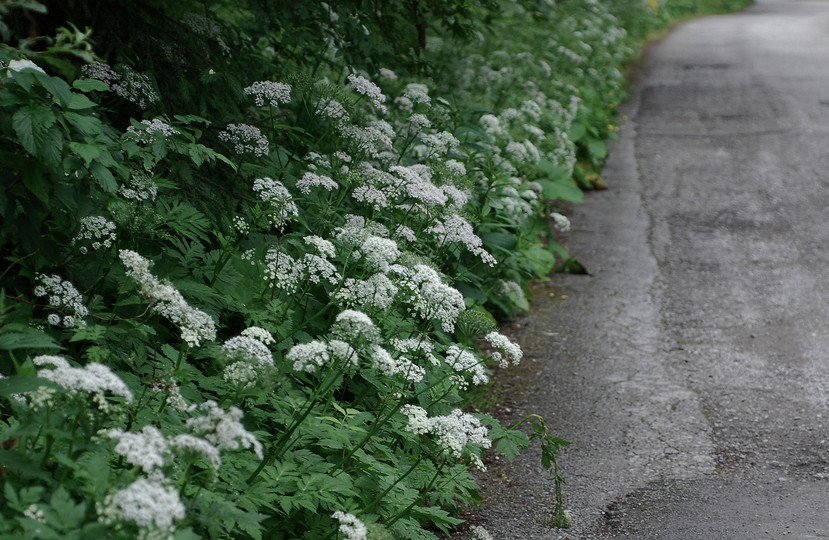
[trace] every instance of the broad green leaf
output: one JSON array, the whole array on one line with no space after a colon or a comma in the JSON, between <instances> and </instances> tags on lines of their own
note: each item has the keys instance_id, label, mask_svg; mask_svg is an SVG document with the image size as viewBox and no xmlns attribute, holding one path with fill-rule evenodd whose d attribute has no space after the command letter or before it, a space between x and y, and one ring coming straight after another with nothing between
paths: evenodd
<instances>
[{"instance_id":1,"label":"broad green leaf","mask_svg":"<svg viewBox=\"0 0 829 540\"><path fill-rule=\"evenodd\" d=\"M42 77L40 81L43 86L54 96L61 106L65 107L69 105L73 97L73 94L68 84L62 79L58 77Z\"/></svg>"},{"instance_id":2,"label":"broad green leaf","mask_svg":"<svg viewBox=\"0 0 829 540\"><path fill-rule=\"evenodd\" d=\"M608 152L606 144L604 141L597 139L592 139L587 143L587 148L590 153L595 159L599 160L603 160L608 157Z\"/></svg>"},{"instance_id":3,"label":"broad green leaf","mask_svg":"<svg viewBox=\"0 0 829 540\"><path fill-rule=\"evenodd\" d=\"M57 389L62 387L48 380L37 377L20 375L10 377L0 378L0 395L10 395L34 391L41 387L45 387Z\"/></svg>"},{"instance_id":4,"label":"broad green leaf","mask_svg":"<svg viewBox=\"0 0 829 540\"><path fill-rule=\"evenodd\" d=\"M544 179L537 181L541 184L544 196L552 200L559 200L579 203L583 201L584 193L573 180L568 178L562 181L556 182Z\"/></svg>"},{"instance_id":5,"label":"broad green leaf","mask_svg":"<svg viewBox=\"0 0 829 540\"><path fill-rule=\"evenodd\" d=\"M74 141L69 143L70 149L84 160L86 166L89 167L92 162L100 157L101 153L101 149L98 145L92 144L79 143Z\"/></svg>"},{"instance_id":6,"label":"broad green leaf","mask_svg":"<svg viewBox=\"0 0 829 540\"><path fill-rule=\"evenodd\" d=\"M19 332L4 333L0 334L0 350L14 350L28 348L40 348L59 349L61 348L51 337L44 333L36 331L23 333Z\"/></svg>"},{"instance_id":7,"label":"broad green leaf","mask_svg":"<svg viewBox=\"0 0 829 540\"><path fill-rule=\"evenodd\" d=\"M84 92L93 91L105 91L109 90L109 86L105 82L95 79L89 78L91 79L77 79L73 81L72 86L76 89Z\"/></svg>"},{"instance_id":8,"label":"broad green leaf","mask_svg":"<svg viewBox=\"0 0 829 540\"><path fill-rule=\"evenodd\" d=\"M22 146L33 156L37 156L45 141L48 128L56 122L56 118L51 108L41 103L33 103L32 105L18 109L14 114L12 118L12 124Z\"/></svg>"},{"instance_id":9,"label":"broad green leaf","mask_svg":"<svg viewBox=\"0 0 829 540\"><path fill-rule=\"evenodd\" d=\"M118 184L115 178L109 169L100 162L96 161L91 165L91 172L93 176L98 182L98 183L105 192L113 194L117 192L118 188Z\"/></svg>"},{"instance_id":10,"label":"broad green leaf","mask_svg":"<svg viewBox=\"0 0 829 540\"><path fill-rule=\"evenodd\" d=\"M69 109L80 110L92 108L96 106L96 104L83 94L73 93L71 101L68 106Z\"/></svg>"}]
</instances>

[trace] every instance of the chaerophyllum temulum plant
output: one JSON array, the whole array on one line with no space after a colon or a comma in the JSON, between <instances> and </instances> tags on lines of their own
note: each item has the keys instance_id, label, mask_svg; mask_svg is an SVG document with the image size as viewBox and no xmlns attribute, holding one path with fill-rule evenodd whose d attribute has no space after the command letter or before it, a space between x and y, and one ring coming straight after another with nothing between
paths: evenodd
<instances>
[{"instance_id":1,"label":"chaerophyllum temulum plant","mask_svg":"<svg viewBox=\"0 0 829 540\"><path fill-rule=\"evenodd\" d=\"M474 38L485 14L456 1L426 1L424 10L401 4L381 17L353 3L298 2L278 10L269 2L218 2L209 8L188 0L179 5L70 3L46 7L32 0L0 7L0 142L0 477L0 536L35 538L434 538L462 523L457 511L478 498L474 473L494 447L511 457L534 438L540 440L557 489L554 515L563 514L555 455L564 442L540 428L528 436L475 411L466 399L471 388L488 384L496 367L507 368L523 359L520 347L498 331L493 314L507 317L530 307L524 293L528 279L544 278L565 254L549 230L570 227L560 202L581 200L577 171L600 163L615 91L622 91L617 69L626 51L625 31L600 1L537 8L502 6L500 24L556 21L555 46L526 52L519 39L492 50L482 42L459 45L454 37ZM286 28L314 28L313 38ZM37 33L63 19L50 36Z\"/></svg>"}]
</instances>

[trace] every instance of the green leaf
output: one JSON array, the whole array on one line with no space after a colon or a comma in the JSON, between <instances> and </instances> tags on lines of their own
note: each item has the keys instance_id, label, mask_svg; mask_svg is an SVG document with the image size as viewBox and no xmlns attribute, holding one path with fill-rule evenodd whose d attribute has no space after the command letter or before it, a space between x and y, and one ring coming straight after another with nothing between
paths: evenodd
<instances>
[{"instance_id":1,"label":"green leaf","mask_svg":"<svg viewBox=\"0 0 829 540\"><path fill-rule=\"evenodd\" d=\"M0 334L0 350L14 350L28 348L39 348L60 349L61 347L49 336L45 333L34 330L30 332L9 332Z\"/></svg>"},{"instance_id":2,"label":"green leaf","mask_svg":"<svg viewBox=\"0 0 829 540\"><path fill-rule=\"evenodd\" d=\"M35 103L27 107L22 107L15 112L12 118L12 124L21 144L31 155L38 156L40 150L45 142L48 128L56 122L56 118L51 108L40 103Z\"/></svg>"},{"instance_id":3,"label":"green leaf","mask_svg":"<svg viewBox=\"0 0 829 540\"><path fill-rule=\"evenodd\" d=\"M74 110L80 110L92 108L96 106L96 104L83 94L73 93L72 98L69 104L68 103L68 108Z\"/></svg>"},{"instance_id":4,"label":"green leaf","mask_svg":"<svg viewBox=\"0 0 829 540\"><path fill-rule=\"evenodd\" d=\"M584 122L577 121L572 124L570 129L568 132L568 137L570 141L575 142L579 141L586 135L587 131L587 126Z\"/></svg>"},{"instance_id":5,"label":"green leaf","mask_svg":"<svg viewBox=\"0 0 829 540\"><path fill-rule=\"evenodd\" d=\"M68 106L73 98L73 94L68 84L63 79L56 77L43 77L39 80L46 90L56 98L60 105L64 107Z\"/></svg>"},{"instance_id":6,"label":"green leaf","mask_svg":"<svg viewBox=\"0 0 829 540\"><path fill-rule=\"evenodd\" d=\"M587 143L587 148L592 157L597 160L603 160L608 157L608 152L607 147L604 141L596 139L592 139Z\"/></svg>"},{"instance_id":7,"label":"green leaf","mask_svg":"<svg viewBox=\"0 0 829 540\"><path fill-rule=\"evenodd\" d=\"M37 377L22 375L17 375L10 377L0 378L0 395L9 395L30 392L36 390L41 387L46 387L56 389L62 388L51 381Z\"/></svg>"},{"instance_id":8,"label":"green leaf","mask_svg":"<svg viewBox=\"0 0 829 540\"><path fill-rule=\"evenodd\" d=\"M116 193L118 189L118 184L115 178L109 169L101 163L96 161L90 169L93 176L98 182L101 188L106 192L112 194Z\"/></svg>"},{"instance_id":9,"label":"green leaf","mask_svg":"<svg viewBox=\"0 0 829 540\"><path fill-rule=\"evenodd\" d=\"M97 79L89 79L77 79L71 84L74 88L83 92L96 91L107 91L111 88L104 82Z\"/></svg>"},{"instance_id":10,"label":"green leaf","mask_svg":"<svg viewBox=\"0 0 829 540\"><path fill-rule=\"evenodd\" d=\"M542 179L538 181L541 184L544 196L552 200L559 200L579 203L583 201L584 193L572 179L568 178L562 181L554 181Z\"/></svg>"},{"instance_id":11,"label":"green leaf","mask_svg":"<svg viewBox=\"0 0 829 540\"><path fill-rule=\"evenodd\" d=\"M100 146L93 144L79 143L74 141L69 143L70 149L84 160L86 166L89 167L92 162L100 157L101 153L101 149Z\"/></svg>"}]
</instances>

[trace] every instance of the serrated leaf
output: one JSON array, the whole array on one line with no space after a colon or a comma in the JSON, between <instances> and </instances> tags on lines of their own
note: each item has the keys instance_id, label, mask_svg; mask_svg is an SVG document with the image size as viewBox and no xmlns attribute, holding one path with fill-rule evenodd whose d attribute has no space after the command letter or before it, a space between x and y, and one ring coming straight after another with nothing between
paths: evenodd
<instances>
[{"instance_id":1,"label":"serrated leaf","mask_svg":"<svg viewBox=\"0 0 829 540\"><path fill-rule=\"evenodd\" d=\"M92 144L79 143L74 141L69 143L70 149L84 160L86 166L89 167L92 162L100 157L101 153L101 149L98 145Z\"/></svg>"},{"instance_id":2,"label":"serrated leaf","mask_svg":"<svg viewBox=\"0 0 829 540\"><path fill-rule=\"evenodd\" d=\"M0 350L14 350L26 348L43 348L58 349L62 348L47 334L40 332L34 331L25 333L19 332L5 332L0 335Z\"/></svg>"},{"instance_id":3,"label":"serrated leaf","mask_svg":"<svg viewBox=\"0 0 829 540\"><path fill-rule=\"evenodd\" d=\"M112 194L116 193L118 189L118 184L115 178L109 169L101 163L96 161L91 167L90 170L93 176L98 182L101 188L106 192Z\"/></svg>"},{"instance_id":4,"label":"serrated leaf","mask_svg":"<svg viewBox=\"0 0 829 540\"><path fill-rule=\"evenodd\" d=\"M15 112L12 118L12 124L15 131L22 146L33 156L38 156L40 151L46 139L48 128L56 122L56 118L51 108L39 103L35 103L27 107L22 107Z\"/></svg>"},{"instance_id":5,"label":"serrated leaf","mask_svg":"<svg viewBox=\"0 0 829 540\"><path fill-rule=\"evenodd\" d=\"M64 107L68 106L72 99L73 94L68 84L63 79L56 77L43 77L39 80L46 90Z\"/></svg>"}]
</instances>

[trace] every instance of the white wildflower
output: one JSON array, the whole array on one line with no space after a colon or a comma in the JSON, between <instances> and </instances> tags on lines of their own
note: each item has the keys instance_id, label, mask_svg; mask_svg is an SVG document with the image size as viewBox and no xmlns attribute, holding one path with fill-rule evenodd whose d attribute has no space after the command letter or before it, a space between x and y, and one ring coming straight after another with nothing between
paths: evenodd
<instances>
[{"instance_id":1,"label":"white wildflower","mask_svg":"<svg viewBox=\"0 0 829 540\"><path fill-rule=\"evenodd\" d=\"M301 179L297 181L296 186L302 193L308 195L314 187L321 187L330 192L338 187L338 183L326 175L319 175L312 172L306 172Z\"/></svg>"},{"instance_id":2,"label":"white wildflower","mask_svg":"<svg viewBox=\"0 0 829 540\"><path fill-rule=\"evenodd\" d=\"M492 357L499 362L501 368L506 368L511 360L512 365L518 365L523 356L523 352L518 344L513 343L505 336L497 332L490 332L485 337L486 341L493 347L499 351L499 354L493 354ZM503 358L500 353L503 353Z\"/></svg>"},{"instance_id":3,"label":"white wildflower","mask_svg":"<svg viewBox=\"0 0 829 540\"><path fill-rule=\"evenodd\" d=\"M372 366L380 371L387 376L392 377L398 374L403 374L403 377L413 382L418 382L422 381L425 374L424 368L415 364L402 355L395 359L386 349L378 345L374 345L371 352Z\"/></svg>"},{"instance_id":4,"label":"white wildflower","mask_svg":"<svg viewBox=\"0 0 829 540\"><path fill-rule=\"evenodd\" d=\"M126 402L133 402L133 395L125 383L106 366L93 362L82 368L72 367L63 357L50 355L40 355L32 359L34 365L43 367L36 373L40 377L51 381L68 390L72 394L76 394L81 391L90 394L95 402L102 411L109 411L109 405L104 394L108 392L113 395L123 397ZM50 395L45 399L51 399Z\"/></svg>"},{"instance_id":5,"label":"white wildflower","mask_svg":"<svg viewBox=\"0 0 829 540\"><path fill-rule=\"evenodd\" d=\"M397 244L394 240L377 236L371 235L361 244L358 251L351 254L355 258L361 258L370 269L379 271L384 273L388 271L390 267L398 258L400 254Z\"/></svg>"},{"instance_id":6,"label":"white wildflower","mask_svg":"<svg viewBox=\"0 0 829 540\"><path fill-rule=\"evenodd\" d=\"M219 139L233 146L234 150L238 155L251 154L257 157L266 156L269 152L269 144L267 139L257 127L247 124L229 124L225 129L219 133Z\"/></svg>"},{"instance_id":7,"label":"white wildflower","mask_svg":"<svg viewBox=\"0 0 829 540\"><path fill-rule=\"evenodd\" d=\"M270 287L275 287L283 290L289 293L295 292L303 275L303 268L293 257L277 248L270 248L265 255L265 275Z\"/></svg>"},{"instance_id":8,"label":"white wildflower","mask_svg":"<svg viewBox=\"0 0 829 540\"><path fill-rule=\"evenodd\" d=\"M212 444L206 440L189 434L179 434L168 441L170 449L182 453L188 452L198 454L207 458L210 462L214 470L218 470L221 465L221 459L219 450Z\"/></svg>"},{"instance_id":9,"label":"white wildflower","mask_svg":"<svg viewBox=\"0 0 829 540\"><path fill-rule=\"evenodd\" d=\"M350 74L347 78L352 87L356 92L365 96L376 106L380 107L382 103L386 101L386 97L378 86L362 76Z\"/></svg>"},{"instance_id":10,"label":"white wildflower","mask_svg":"<svg viewBox=\"0 0 829 540\"><path fill-rule=\"evenodd\" d=\"M314 247L321 256L329 258L334 258L336 255L336 248L331 242L318 236L307 236L302 239L307 244Z\"/></svg>"},{"instance_id":11,"label":"white wildflower","mask_svg":"<svg viewBox=\"0 0 829 540\"><path fill-rule=\"evenodd\" d=\"M269 208L268 219L272 226L278 228L282 228L288 220L299 215L298 208L287 188L280 182L267 177L254 180L253 189L260 200L268 204Z\"/></svg>"},{"instance_id":12,"label":"white wildflower","mask_svg":"<svg viewBox=\"0 0 829 540\"><path fill-rule=\"evenodd\" d=\"M436 221L434 225L425 231L435 235L443 243L461 243L472 253L478 256L487 264L491 266L497 265L497 260L482 247L482 240L474 232L472 227L466 219L457 214L447 217L443 223Z\"/></svg>"},{"instance_id":13,"label":"white wildflower","mask_svg":"<svg viewBox=\"0 0 829 540\"><path fill-rule=\"evenodd\" d=\"M422 131L431 127L431 123L428 118L424 114L418 113L410 115L409 122L414 132L418 132Z\"/></svg>"},{"instance_id":14,"label":"white wildflower","mask_svg":"<svg viewBox=\"0 0 829 540\"><path fill-rule=\"evenodd\" d=\"M409 304L411 312L425 319L435 319L439 320L444 331L450 333L454 331L454 326L458 316L466 308L463 296L459 291L443 283L438 273L433 269L425 265L420 264L415 266L412 270L397 268L393 269L403 274L403 284L407 290L404 299Z\"/></svg>"},{"instance_id":15,"label":"white wildflower","mask_svg":"<svg viewBox=\"0 0 829 540\"><path fill-rule=\"evenodd\" d=\"M416 242L417 238L413 230L409 227L402 225L398 225L393 235L394 238L406 240L410 242Z\"/></svg>"},{"instance_id":16,"label":"white wildflower","mask_svg":"<svg viewBox=\"0 0 829 540\"><path fill-rule=\"evenodd\" d=\"M343 512L338 510L333 513L332 517L339 521L340 524L338 529L344 536L345 540L367 540L367 529L363 522L354 515L352 514Z\"/></svg>"},{"instance_id":17,"label":"white wildflower","mask_svg":"<svg viewBox=\"0 0 829 540\"><path fill-rule=\"evenodd\" d=\"M286 355L286 359L293 363L293 369L296 371L312 373L319 367L326 365L330 360L329 351L328 346L323 342L314 340L308 343L295 345L290 349Z\"/></svg>"},{"instance_id":18,"label":"white wildflower","mask_svg":"<svg viewBox=\"0 0 829 540\"><path fill-rule=\"evenodd\" d=\"M550 214L550 217L553 221L553 226L558 230L562 232L566 232L570 230L571 226L569 219L565 216L559 213L555 212Z\"/></svg>"},{"instance_id":19,"label":"white wildflower","mask_svg":"<svg viewBox=\"0 0 829 540\"><path fill-rule=\"evenodd\" d=\"M350 118L350 117L344 106L337 100L330 99L328 100L320 101L317 105L316 114L323 117L334 121L336 125L342 127L346 125Z\"/></svg>"},{"instance_id":20,"label":"white wildflower","mask_svg":"<svg viewBox=\"0 0 829 540\"><path fill-rule=\"evenodd\" d=\"M389 168L390 172L395 174L403 180L402 187L409 197L425 204L430 207L441 207L445 205L447 201L445 193L422 174L423 170L418 171L417 168L395 165Z\"/></svg>"},{"instance_id":21,"label":"white wildflower","mask_svg":"<svg viewBox=\"0 0 829 540\"><path fill-rule=\"evenodd\" d=\"M94 250L112 247L113 243L117 238L115 223L101 216L88 216L80 219L80 230L77 235L73 238L72 243L74 245L78 243L85 244L80 247L84 250L87 248L87 244Z\"/></svg>"},{"instance_id":22,"label":"white wildflower","mask_svg":"<svg viewBox=\"0 0 829 540\"><path fill-rule=\"evenodd\" d=\"M379 68L379 74L380 78L388 80L397 80L398 78L395 72L387 68Z\"/></svg>"},{"instance_id":23,"label":"white wildflower","mask_svg":"<svg viewBox=\"0 0 829 540\"><path fill-rule=\"evenodd\" d=\"M150 474L153 470L162 468L170 453L170 449L164 436L158 429L148 424L139 433L127 432L117 429L111 429L105 432L106 436L113 439L119 439L113 451L125 458L128 463L142 467L145 474Z\"/></svg>"},{"instance_id":24,"label":"white wildflower","mask_svg":"<svg viewBox=\"0 0 829 540\"><path fill-rule=\"evenodd\" d=\"M291 86L287 83L268 81L262 81L256 82L244 89L244 94L254 96L255 104L260 107L264 106L266 102L271 106L276 108L281 104L286 104L291 102Z\"/></svg>"},{"instance_id":25,"label":"white wildflower","mask_svg":"<svg viewBox=\"0 0 829 540\"><path fill-rule=\"evenodd\" d=\"M241 447L246 449L251 448L260 460L263 459L263 449L261 444L254 435L248 432L240 422L244 413L236 407L231 407L228 411L224 411L215 401L209 400L199 405L191 405L188 409L189 413L201 412L203 416L192 416L184 424L194 433L201 436L220 450L230 449L235 450Z\"/></svg>"},{"instance_id":26,"label":"white wildflower","mask_svg":"<svg viewBox=\"0 0 829 540\"><path fill-rule=\"evenodd\" d=\"M133 172L127 182L119 187L118 193L124 198L138 201L155 200L158 191L158 187L146 173L140 172Z\"/></svg>"},{"instance_id":27,"label":"white wildflower","mask_svg":"<svg viewBox=\"0 0 829 540\"><path fill-rule=\"evenodd\" d=\"M381 310L389 308L393 303L398 289L386 275L381 272L373 275L366 280L347 278L342 288L336 293L335 298L347 305L364 308L369 307Z\"/></svg>"},{"instance_id":28,"label":"white wildflower","mask_svg":"<svg viewBox=\"0 0 829 540\"><path fill-rule=\"evenodd\" d=\"M191 347L199 346L203 341L212 341L216 336L215 324L212 318L204 312L189 306L179 291L170 284L158 279L149 271L150 261L131 250L119 250L119 257L125 267L126 275L138 283L141 295L152 302L151 309L165 317L175 324L179 326L182 339Z\"/></svg>"},{"instance_id":29,"label":"white wildflower","mask_svg":"<svg viewBox=\"0 0 829 540\"><path fill-rule=\"evenodd\" d=\"M266 345L270 345L275 343L275 340L272 335L269 331L263 328L255 326L251 326L242 331L240 335L254 339Z\"/></svg>"},{"instance_id":30,"label":"white wildflower","mask_svg":"<svg viewBox=\"0 0 829 540\"><path fill-rule=\"evenodd\" d=\"M139 122L137 127L132 125L127 128L127 132L133 135L140 144L148 144L157 140L157 136L167 137L179 134L179 131L168 124L159 118L151 120L143 120Z\"/></svg>"},{"instance_id":31,"label":"white wildflower","mask_svg":"<svg viewBox=\"0 0 829 540\"><path fill-rule=\"evenodd\" d=\"M468 173L465 166L462 162L452 159L443 162L449 172L455 175L460 176L464 176Z\"/></svg>"},{"instance_id":32,"label":"white wildflower","mask_svg":"<svg viewBox=\"0 0 829 540\"><path fill-rule=\"evenodd\" d=\"M434 344L425 335L418 338L408 338L404 339L396 338L391 339L391 343L395 350L401 353L413 353L424 356L432 365L436 366L440 365L440 359L433 354L434 348Z\"/></svg>"},{"instance_id":33,"label":"white wildflower","mask_svg":"<svg viewBox=\"0 0 829 540\"><path fill-rule=\"evenodd\" d=\"M331 339L327 344L329 355L333 360L341 362L347 366L357 366L358 362L358 355L355 349L351 345L344 341L335 339Z\"/></svg>"},{"instance_id":34,"label":"white wildflower","mask_svg":"<svg viewBox=\"0 0 829 540\"><path fill-rule=\"evenodd\" d=\"M443 154L453 151L460 145L460 141L452 134L446 131L424 135L420 138L426 146L429 147L431 151Z\"/></svg>"},{"instance_id":35,"label":"white wildflower","mask_svg":"<svg viewBox=\"0 0 829 540\"><path fill-rule=\"evenodd\" d=\"M137 72L128 66L122 66L116 69L118 77L114 80L110 81L103 81L108 83L113 91L120 97L137 105L142 109L147 109L151 104L159 102L160 98L154 87L150 78L146 75Z\"/></svg>"},{"instance_id":36,"label":"white wildflower","mask_svg":"<svg viewBox=\"0 0 829 540\"><path fill-rule=\"evenodd\" d=\"M483 527L478 525L470 527L471 537L472 540L494 540L493 536Z\"/></svg>"},{"instance_id":37,"label":"white wildflower","mask_svg":"<svg viewBox=\"0 0 829 540\"><path fill-rule=\"evenodd\" d=\"M429 92L428 88L425 84L415 83L411 83L406 86L403 95L403 97L409 100L413 103L422 103L428 105L431 103L431 99L428 94Z\"/></svg>"},{"instance_id":38,"label":"white wildflower","mask_svg":"<svg viewBox=\"0 0 829 540\"><path fill-rule=\"evenodd\" d=\"M297 266L300 270L302 276L306 277L313 283L319 283L322 281L327 281L333 285L339 284L341 276L334 264L327 259L318 255L307 253L297 262Z\"/></svg>"},{"instance_id":39,"label":"white wildflower","mask_svg":"<svg viewBox=\"0 0 829 540\"><path fill-rule=\"evenodd\" d=\"M271 352L263 342L251 337L240 335L227 340L222 346L222 351L231 362L226 368L223 377L232 383L245 387L252 385L264 369L274 364Z\"/></svg>"},{"instance_id":40,"label":"white wildflower","mask_svg":"<svg viewBox=\"0 0 829 540\"><path fill-rule=\"evenodd\" d=\"M375 342L380 338L380 332L369 316L360 311L350 309L346 309L337 315L331 329L331 333L335 336L347 340L351 343L360 340L364 340L370 343Z\"/></svg>"},{"instance_id":41,"label":"white wildflower","mask_svg":"<svg viewBox=\"0 0 829 540\"><path fill-rule=\"evenodd\" d=\"M456 345L451 345L446 353L445 360L447 364L460 374L455 380L459 385L461 389L466 389L468 384L464 375L471 375L473 385L481 385L489 382L489 378L485 371L483 363L478 357L470 351L463 349Z\"/></svg>"},{"instance_id":42,"label":"white wildflower","mask_svg":"<svg viewBox=\"0 0 829 540\"><path fill-rule=\"evenodd\" d=\"M148 533L156 533L155 537L162 533L173 534L175 521L185 518L186 509L180 498L177 489L165 484L163 477L157 475L147 479L138 479L129 486L113 494L107 495L102 503L98 505L99 519L105 523L113 523L121 520L134 522Z\"/></svg>"},{"instance_id":43,"label":"white wildflower","mask_svg":"<svg viewBox=\"0 0 829 540\"><path fill-rule=\"evenodd\" d=\"M63 280L57 275L48 276L40 273L37 278L40 284L34 288L34 296L47 296L50 307L61 310L65 308L71 309L73 313L65 315L61 318L58 314L53 313L46 319L49 323L55 326L62 323L66 327L82 327L86 326L85 318L89 313L80 294L71 282Z\"/></svg>"}]
</instances>

